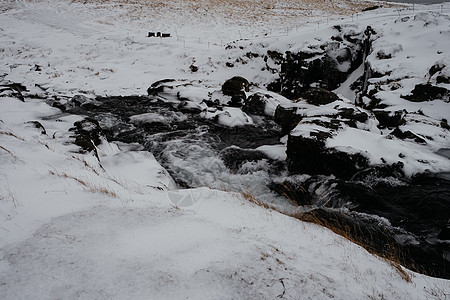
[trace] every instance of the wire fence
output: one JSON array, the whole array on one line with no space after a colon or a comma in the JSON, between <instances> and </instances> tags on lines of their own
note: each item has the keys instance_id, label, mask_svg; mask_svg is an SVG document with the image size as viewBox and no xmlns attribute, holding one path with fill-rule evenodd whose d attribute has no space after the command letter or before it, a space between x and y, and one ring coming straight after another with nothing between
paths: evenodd
<instances>
[{"instance_id":1,"label":"wire fence","mask_svg":"<svg viewBox=\"0 0 450 300\"><path fill-rule=\"evenodd\" d=\"M186 37L176 29L174 34L171 34L170 37L164 36L159 36L149 37L151 43L173 45L181 46L188 49L201 49L212 50L216 48L222 48L228 45L234 41L247 40L275 39L291 35L305 28L312 30L316 30L338 24L350 24L392 17L393 18L411 17L420 12L435 12L443 14L450 14L450 3L445 3L438 5L418 5L412 4L407 7L398 8L393 10L392 13L385 13L377 14L362 12L352 14L347 16L322 19L319 21L308 21L296 24L292 24L283 28L276 28L260 30L254 29L250 30L238 29L227 33L228 38L218 39L211 38L210 34L203 32L199 32L198 36L194 37Z\"/></svg>"}]
</instances>

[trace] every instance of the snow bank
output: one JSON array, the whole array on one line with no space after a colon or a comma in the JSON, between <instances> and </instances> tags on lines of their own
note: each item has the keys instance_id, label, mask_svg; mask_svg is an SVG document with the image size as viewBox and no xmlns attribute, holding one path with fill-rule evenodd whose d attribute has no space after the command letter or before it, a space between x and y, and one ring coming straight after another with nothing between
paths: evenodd
<instances>
[{"instance_id":1,"label":"snow bank","mask_svg":"<svg viewBox=\"0 0 450 300\"><path fill-rule=\"evenodd\" d=\"M69 115L47 105L41 99L27 98L25 102L9 97L0 97L0 296L5 299L48 298L178 299L185 298L233 299L240 298L388 298L405 299L443 297L449 293L448 282L405 271L412 282L406 282L396 268L328 230L249 203L238 195L210 189L177 190L173 181L153 157L135 145L102 143L98 148L98 158L91 154L80 154L68 129L82 117ZM220 70L229 57L236 58L234 50L227 52L218 45L188 43L175 37L165 40L145 39L143 23L128 22L134 10L122 10L113 2L83 5L79 2L18 2L4 1L1 5L1 82L21 82L39 96L66 98L82 92L99 95L143 94L150 83L163 78L188 77L194 80L206 76L216 86L232 75L245 75L244 66ZM223 125L252 124L252 119L237 110L228 109L207 117L217 116ZM335 146L351 145L365 151L365 146L348 137L353 132L349 129L335 139ZM283 146L264 147L260 149L270 157L282 159ZM259 71L252 71L248 80L258 83L265 82L274 74L258 75ZM155 20L151 27L168 28L160 15L150 14ZM201 66L197 75L188 70L194 55ZM135 122L159 120L159 115L134 116ZM290 42L273 37L271 43L283 49ZM184 20L177 10L168 14L179 23ZM186 91L185 97L202 99L201 93ZM181 205L180 199L191 199L192 205ZM347 2L337 2L338 9L348 8ZM195 25L187 27L196 40ZM46 133L34 123L28 121L39 121ZM315 25L305 30L311 34ZM260 63L248 62L260 68ZM199 20L186 20L195 24Z\"/></svg>"}]
</instances>

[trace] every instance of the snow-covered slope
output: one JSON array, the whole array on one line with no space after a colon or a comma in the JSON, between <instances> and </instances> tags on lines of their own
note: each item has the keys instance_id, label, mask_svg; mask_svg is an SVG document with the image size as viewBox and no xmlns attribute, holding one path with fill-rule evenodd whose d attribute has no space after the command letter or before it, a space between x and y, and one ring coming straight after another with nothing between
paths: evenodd
<instances>
[{"instance_id":1,"label":"snow-covered slope","mask_svg":"<svg viewBox=\"0 0 450 300\"><path fill-rule=\"evenodd\" d=\"M145 94L150 83L166 77L203 81L205 86L216 86L234 75L244 75L253 82L263 83L276 77L270 73L259 74L259 64L251 61L233 68L224 68L229 57L239 58L238 49L225 50L218 38L235 39L248 30L238 26L233 33L205 29L197 35L204 23L189 25L182 38L172 31L173 38L163 39L146 38L146 33L156 27L174 29L162 25L169 20L158 15L151 28L143 28L142 23L132 22L126 2L113 8L66 1L7 2L0 3L0 66L1 84L23 83L35 97L26 98L24 102L3 92L0 103L0 298L5 299L125 299L193 299L280 298L323 299L327 298L352 299L377 298L406 299L443 298L450 293L449 281L413 273L378 258L356 245L326 229L294 219L248 202L241 195L205 188L178 190L168 174L153 157L139 145L102 142L95 153L80 153L80 147L73 145L73 123L82 119L51 107L38 97L64 99L80 93L103 95ZM307 27L306 31L313 32L327 21ZM192 73L189 65L199 65L198 73ZM276 33L272 33L270 44L278 43ZM385 17L398 12L385 10ZM153 117L146 115L135 121Z\"/></svg>"},{"instance_id":2,"label":"snow-covered slope","mask_svg":"<svg viewBox=\"0 0 450 300\"><path fill-rule=\"evenodd\" d=\"M358 246L324 228L298 220L250 203L237 194L202 188L187 190L175 190L168 175L148 153L139 151L139 146L109 144L105 141L99 148L100 163L93 154L78 154L77 147L70 143L69 127L79 118L61 114L38 100L28 99L25 104L14 98L2 97L0 118L1 204L0 294L2 299L75 299L182 299L290 298L317 299L334 297L344 299L381 298L416 299L441 297L448 292L448 281L416 274L377 258ZM46 134L27 121L39 121L46 130Z\"/></svg>"}]
</instances>

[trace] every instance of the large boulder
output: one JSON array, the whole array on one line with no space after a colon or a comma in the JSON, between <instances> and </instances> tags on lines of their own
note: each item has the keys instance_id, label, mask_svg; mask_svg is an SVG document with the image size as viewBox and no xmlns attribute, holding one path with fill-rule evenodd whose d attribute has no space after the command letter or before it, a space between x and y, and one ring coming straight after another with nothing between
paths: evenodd
<instances>
[{"instance_id":1,"label":"large boulder","mask_svg":"<svg viewBox=\"0 0 450 300\"><path fill-rule=\"evenodd\" d=\"M261 115L265 115L265 110L267 102L267 99L271 98L271 96L260 93L255 93L247 98L243 107L242 108L243 111L250 114Z\"/></svg>"},{"instance_id":2,"label":"large boulder","mask_svg":"<svg viewBox=\"0 0 450 300\"><path fill-rule=\"evenodd\" d=\"M308 103L315 105L323 105L331 103L340 99L336 94L332 92L322 88L310 88L301 94L301 98L305 99Z\"/></svg>"},{"instance_id":3,"label":"large boulder","mask_svg":"<svg viewBox=\"0 0 450 300\"><path fill-rule=\"evenodd\" d=\"M236 76L232 78L227 80L222 86L222 92L224 95L233 96L243 91L248 92L249 90L249 84L248 80L244 78L239 76Z\"/></svg>"},{"instance_id":4,"label":"large boulder","mask_svg":"<svg viewBox=\"0 0 450 300\"><path fill-rule=\"evenodd\" d=\"M446 88L435 86L431 84L427 83L428 84L417 84L413 90L412 89L411 95L404 96L404 98L410 101L415 102L422 102L435 100L440 99L445 101L449 101L450 93Z\"/></svg>"},{"instance_id":5,"label":"large boulder","mask_svg":"<svg viewBox=\"0 0 450 300\"><path fill-rule=\"evenodd\" d=\"M249 84L248 80L240 76L236 76L227 80L222 86L222 92L224 95L231 96L231 101L230 106L239 107L244 103L247 98L245 92L249 92Z\"/></svg>"},{"instance_id":6,"label":"large boulder","mask_svg":"<svg viewBox=\"0 0 450 300\"><path fill-rule=\"evenodd\" d=\"M274 120L274 121L282 127L282 135L284 135L290 132L303 118L303 116L299 114L297 114L297 107L285 107L281 105L278 105L275 111Z\"/></svg>"},{"instance_id":7,"label":"large boulder","mask_svg":"<svg viewBox=\"0 0 450 300\"><path fill-rule=\"evenodd\" d=\"M97 120L88 117L80 121L75 122L73 127L68 130L74 132L73 138L75 139L74 143L80 147L85 151L89 152L94 151L97 156L97 150L96 146L102 143L102 140L106 139L102 129L99 124Z\"/></svg>"},{"instance_id":8,"label":"large boulder","mask_svg":"<svg viewBox=\"0 0 450 300\"><path fill-rule=\"evenodd\" d=\"M351 154L339 151L335 149L326 147L324 141L328 136L317 134L313 137L308 137L289 135L286 152L287 156L286 162L288 169L292 173L318 175L333 175L339 178L347 180L359 171L369 165L367 158L359 154Z\"/></svg>"}]
</instances>

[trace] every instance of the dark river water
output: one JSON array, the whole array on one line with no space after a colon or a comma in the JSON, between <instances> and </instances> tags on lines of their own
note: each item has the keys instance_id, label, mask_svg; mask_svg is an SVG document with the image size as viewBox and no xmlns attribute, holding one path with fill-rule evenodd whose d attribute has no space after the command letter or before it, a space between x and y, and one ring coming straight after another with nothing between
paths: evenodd
<instances>
[{"instance_id":1,"label":"dark river water","mask_svg":"<svg viewBox=\"0 0 450 300\"><path fill-rule=\"evenodd\" d=\"M199 111L181 110L177 98L161 100L162 97L130 96L97 98L96 102L83 102L82 98L69 102L65 109L72 113L87 115L98 121L109 141L120 141L130 143L140 143L148 151L152 152L161 165L166 168L181 188L208 186L217 189L239 192L251 189L261 201L280 207L287 213L297 211L303 208L305 216L302 220L319 219L321 223L351 234L354 240L374 252L382 255L399 257L404 265L416 271L440 277L450 278L445 266L450 260L448 233L442 234L447 222L450 203L450 181L447 177L423 176L400 185L380 184L376 186L368 186L364 176L356 180L340 180L332 176L313 176L304 182L302 176L289 174L283 161L272 159L255 149L263 145L280 144L281 128L269 118L261 117L257 125L228 128L200 117ZM154 121L134 122L132 117L144 113L154 115ZM316 195L320 189L321 197ZM290 189L284 190L288 184ZM296 183L301 187L296 189Z\"/></svg>"}]
</instances>

